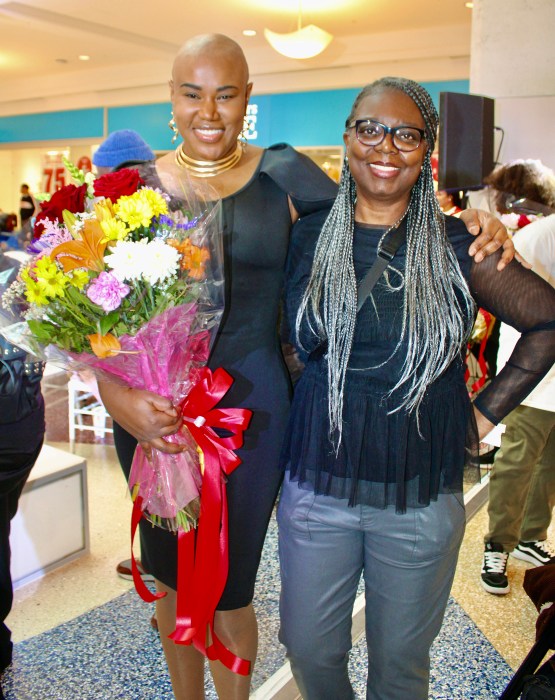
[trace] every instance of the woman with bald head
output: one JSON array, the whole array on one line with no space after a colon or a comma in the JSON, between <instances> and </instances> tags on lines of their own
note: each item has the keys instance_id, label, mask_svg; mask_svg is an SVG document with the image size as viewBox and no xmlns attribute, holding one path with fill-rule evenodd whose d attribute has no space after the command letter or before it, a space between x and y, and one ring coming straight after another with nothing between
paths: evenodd
<instances>
[{"instance_id":1,"label":"woman with bald head","mask_svg":"<svg viewBox=\"0 0 555 700\"><path fill-rule=\"evenodd\" d=\"M257 649L257 626L252 604L255 580L265 534L282 476L277 464L289 409L291 388L287 370L282 357L278 334L278 313L290 228L295 219L332 203L337 186L310 160L283 144L265 150L238 142L252 86L243 52L234 41L219 34L193 37L181 49L174 62L170 86L173 115L182 140L177 149L158 160L159 168L181 166L185 174L211 184L222 198L224 235L226 309L208 366L225 368L235 379L224 405L254 410L243 448L238 453L243 463L230 475L227 487L229 510L229 572L227 584L215 616L215 629L222 642L237 655L254 663ZM175 627L177 537L142 521L141 526L141 553L143 565L156 579L158 589L168 594L157 603L157 620L176 698L204 698L203 657L191 646L175 645L168 637ZM180 428L177 412L168 400L152 394L109 385L101 388L106 405L116 421L115 435L118 454L124 467L130 465L137 440L168 452L176 448L162 439ZM210 663L219 698L248 698L250 678L231 673L218 662Z\"/></svg>"},{"instance_id":2,"label":"woman with bald head","mask_svg":"<svg viewBox=\"0 0 555 700\"><path fill-rule=\"evenodd\" d=\"M175 126L183 140L175 151L158 160L159 167L176 164L192 178L209 182L222 198L223 210L226 297L224 315L208 366L225 368L235 381L221 405L250 408L254 413L242 449L237 451L243 463L230 475L227 487L229 511L229 576L215 615L215 630L222 642L235 654L254 663L257 651L257 625L251 601L266 530L281 480L278 460L289 411L291 386L278 339L278 316L290 230L295 219L330 206L337 192L336 185L308 158L282 143L266 149L240 143L239 138L252 88L245 58L239 45L229 38L219 34L194 37L183 46L174 61L170 89ZM142 521L141 526L141 548L144 567L155 576L157 589L168 594L157 603L158 625L177 700L204 698L203 657L191 646L175 645L168 637L175 627L177 537ZM117 423L115 427L116 448L123 465L130 465L136 442L169 452L179 449L163 439L181 428L177 411L168 399L146 392L106 384L101 388L105 405ZM210 666L220 699L248 699L251 678L235 674L213 661ZM496 242L488 232L474 243L481 256L498 248L506 237L502 230ZM491 230L497 230L496 220L491 219Z\"/></svg>"}]
</instances>

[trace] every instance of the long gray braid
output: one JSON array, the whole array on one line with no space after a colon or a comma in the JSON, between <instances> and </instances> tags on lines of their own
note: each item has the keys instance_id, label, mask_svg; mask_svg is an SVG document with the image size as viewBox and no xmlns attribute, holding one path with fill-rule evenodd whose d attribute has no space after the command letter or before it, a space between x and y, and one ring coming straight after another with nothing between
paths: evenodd
<instances>
[{"instance_id":1,"label":"long gray braid","mask_svg":"<svg viewBox=\"0 0 555 700\"><path fill-rule=\"evenodd\" d=\"M446 237L444 220L435 195L430 158L434 147L439 116L428 92L419 84L407 79L387 77L366 86L357 96L346 124L351 123L359 104L367 95L386 90L399 90L408 95L419 108L424 120L428 148L420 175L412 190L407 216L407 246L404 279L402 329L400 339L393 353L397 352L406 338L407 352L399 379L389 393L402 389L402 400L394 410L418 411L428 386L441 375L459 353L471 330L474 304L453 250ZM310 277L297 314L296 329L298 338L303 317L307 315L312 332L327 344L328 404L330 435L337 449L341 441L344 383L352 346L356 319L357 291L353 259L354 214L356 199L356 185L345 160L336 200L324 224L317 243Z\"/></svg>"}]
</instances>

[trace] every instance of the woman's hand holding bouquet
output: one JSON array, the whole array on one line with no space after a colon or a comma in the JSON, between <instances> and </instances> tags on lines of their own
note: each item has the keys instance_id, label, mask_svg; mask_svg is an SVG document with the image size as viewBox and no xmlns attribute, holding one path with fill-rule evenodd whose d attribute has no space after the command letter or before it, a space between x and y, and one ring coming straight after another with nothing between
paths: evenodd
<instances>
[{"instance_id":1,"label":"woman's hand holding bouquet","mask_svg":"<svg viewBox=\"0 0 555 700\"><path fill-rule=\"evenodd\" d=\"M85 367L92 369L103 387L103 396L110 410L110 389L105 385L115 382L142 391L144 422L150 424L150 434L135 434L148 452L149 464L140 449L136 454L129 483L134 497L141 496L145 514L157 524L173 530L194 528L198 517L201 476L199 453L187 430L182 430L177 408L199 377L199 369L205 366L223 308L222 252L217 199L164 172L157 188L146 185L137 170L126 169L94 179L65 162L77 184L64 187L43 204L35 225L34 257L8 292L5 305L24 298L28 305L26 340L36 353L76 371ZM129 391L120 386L112 392Z\"/></svg>"},{"instance_id":2,"label":"woman's hand holding bouquet","mask_svg":"<svg viewBox=\"0 0 555 700\"><path fill-rule=\"evenodd\" d=\"M233 381L222 368L213 373L205 367L224 306L222 233L219 224L219 201L212 191L183 181L183 172L160 171L151 165L147 185L137 170L126 169L96 178L65 163L77 184L64 187L43 204L35 225L34 256L2 299L6 308L26 306L25 323L14 324L6 333L17 344L72 371L92 370L97 378L106 408L139 442L132 465L129 483L134 503L132 532L143 515L155 525L179 534L178 623L172 637L177 643L194 644L199 650L240 673L249 673L249 665L224 648L213 631L214 611L227 578L227 516L225 490L226 476L241 463L233 451L242 445L242 434L250 419L250 410L215 408ZM136 570L135 585L142 598L152 601L161 595L149 593ZM220 437L212 428L221 429L227 437Z\"/></svg>"}]
</instances>

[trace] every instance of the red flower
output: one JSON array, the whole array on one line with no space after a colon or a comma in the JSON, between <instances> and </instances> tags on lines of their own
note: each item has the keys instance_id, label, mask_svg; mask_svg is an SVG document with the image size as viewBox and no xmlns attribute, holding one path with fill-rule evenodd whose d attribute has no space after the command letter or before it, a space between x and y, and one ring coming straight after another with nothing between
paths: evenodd
<instances>
[{"instance_id":1,"label":"red flower","mask_svg":"<svg viewBox=\"0 0 555 700\"><path fill-rule=\"evenodd\" d=\"M531 220L525 215L521 214L519 217L518 222L518 228L520 229L526 226L531 223Z\"/></svg>"},{"instance_id":2,"label":"red flower","mask_svg":"<svg viewBox=\"0 0 555 700\"><path fill-rule=\"evenodd\" d=\"M105 174L94 180L94 188L95 196L109 198L114 204L120 196L130 196L137 191L140 185L145 184L140 175L137 169L125 169Z\"/></svg>"},{"instance_id":3,"label":"red flower","mask_svg":"<svg viewBox=\"0 0 555 700\"><path fill-rule=\"evenodd\" d=\"M54 193L48 201L41 203L41 212L37 215L34 227L34 237L39 238L44 230L44 219L48 219L51 221L63 221L63 211L67 210L73 213L83 212L87 188L86 184L76 186L71 184L62 187Z\"/></svg>"}]
</instances>

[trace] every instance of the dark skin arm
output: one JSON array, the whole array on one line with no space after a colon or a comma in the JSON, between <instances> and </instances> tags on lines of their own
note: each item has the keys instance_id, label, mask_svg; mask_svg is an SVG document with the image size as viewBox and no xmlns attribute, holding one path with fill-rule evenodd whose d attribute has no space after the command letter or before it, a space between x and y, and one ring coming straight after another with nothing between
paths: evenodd
<instances>
[{"instance_id":1,"label":"dark skin arm","mask_svg":"<svg viewBox=\"0 0 555 700\"><path fill-rule=\"evenodd\" d=\"M514 245L501 221L487 211L473 209L467 209L460 213L459 217L465 224L469 232L477 237L469 247L469 254L478 262L482 261L486 256L496 251L499 247L503 247L503 252L497 268L500 272L515 256Z\"/></svg>"},{"instance_id":2,"label":"dark skin arm","mask_svg":"<svg viewBox=\"0 0 555 700\"><path fill-rule=\"evenodd\" d=\"M165 441L164 437L174 434L179 430L182 424L181 416L170 400L149 391L130 388L111 382L99 381L98 385L103 404L108 412L123 428L137 439L148 457L152 448L171 454L181 452L184 447Z\"/></svg>"}]
</instances>

